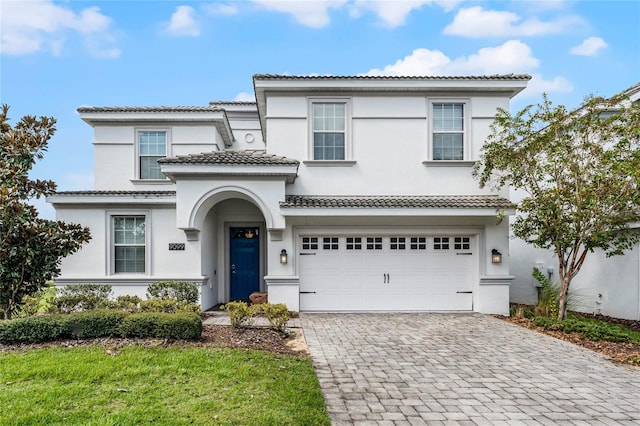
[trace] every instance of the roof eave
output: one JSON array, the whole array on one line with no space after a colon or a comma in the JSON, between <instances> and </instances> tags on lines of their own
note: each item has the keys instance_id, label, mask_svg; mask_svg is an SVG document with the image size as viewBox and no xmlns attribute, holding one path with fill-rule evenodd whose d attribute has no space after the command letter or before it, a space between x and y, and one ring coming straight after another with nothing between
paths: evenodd
<instances>
[{"instance_id":1,"label":"roof eave","mask_svg":"<svg viewBox=\"0 0 640 426\"><path fill-rule=\"evenodd\" d=\"M298 165L249 165L205 164L183 163L175 163L171 164L161 164L161 172L174 182L180 178L204 178L225 177L229 176L236 177L245 177L249 178L254 177L265 178L269 177L278 178L284 178L287 183L294 183L297 176Z\"/></svg>"},{"instance_id":2,"label":"roof eave","mask_svg":"<svg viewBox=\"0 0 640 426\"><path fill-rule=\"evenodd\" d=\"M58 205L99 204L123 204L168 205L176 205L176 195L152 196L148 196L128 194L116 195L91 194L79 195L61 193L63 194L56 194L46 197L46 201L54 206Z\"/></svg>"},{"instance_id":3,"label":"roof eave","mask_svg":"<svg viewBox=\"0 0 640 426\"><path fill-rule=\"evenodd\" d=\"M349 208L333 208L311 207L304 208L296 207L287 207L281 206L280 209L283 216L385 216L422 217L429 216L458 217L462 216L467 217L498 217L500 210L495 208L377 208L373 207ZM505 215L511 216L515 214L515 209L509 209L504 211Z\"/></svg>"}]
</instances>

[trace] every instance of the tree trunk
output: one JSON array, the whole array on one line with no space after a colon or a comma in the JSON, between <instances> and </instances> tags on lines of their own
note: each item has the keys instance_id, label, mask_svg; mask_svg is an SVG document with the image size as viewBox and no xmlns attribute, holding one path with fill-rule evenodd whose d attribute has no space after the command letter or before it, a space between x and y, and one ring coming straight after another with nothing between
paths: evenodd
<instances>
[{"instance_id":1,"label":"tree trunk","mask_svg":"<svg viewBox=\"0 0 640 426\"><path fill-rule=\"evenodd\" d=\"M557 320L564 320L566 316L566 311L567 305L566 307L567 296L569 288L571 281L571 276L569 273L565 273L562 277L561 286L558 303L558 315Z\"/></svg>"}]
</instances>

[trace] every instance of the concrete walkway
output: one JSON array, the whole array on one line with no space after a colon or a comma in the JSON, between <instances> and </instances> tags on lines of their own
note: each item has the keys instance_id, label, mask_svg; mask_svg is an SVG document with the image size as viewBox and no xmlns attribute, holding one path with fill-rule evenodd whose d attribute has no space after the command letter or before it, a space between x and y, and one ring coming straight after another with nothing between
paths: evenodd
<instances>
[{"instance_id":1,"label":"concrete walkway","mask_svg":"<svg viewBox=\"0 0 640 426\"><path fill-rule=\"evenodd\" d=\"M308 314L301 314L301 321L333 424L338 425L427 425L450 424L473 425L640 425L640 368L613 364L601 355L574 345L480 314Z\"/></svg>"}]
</instances>

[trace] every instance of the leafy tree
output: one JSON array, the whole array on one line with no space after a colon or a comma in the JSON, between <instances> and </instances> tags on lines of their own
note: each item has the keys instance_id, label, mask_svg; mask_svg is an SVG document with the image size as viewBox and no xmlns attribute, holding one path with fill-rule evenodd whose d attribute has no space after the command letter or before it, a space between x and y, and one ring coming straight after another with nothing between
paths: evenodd
<instances>
[{"instance_id":1,"label":"leafy tree","mask_svg":"<svg viewBox=\"0 0 640 426\"><path fill-rule=\"evenodd\" d=\"M9 319L21 303L23 296L32 294L46 286L46 282L59 273L59 265L62 258L79 250L82 244L91 239L89 229L78 225L39 218L36 209L26 201L55 193L56 186L53 181L31 180L28 175L36 160L42 159L47 149L48 142L55 132L55 118L24 116L13 128L8 122L9 106L3 105L0 114L0 305L5 319Z\"/></svg>"},{"instance_id":2,"label":"leafy tree","mask_svg":"<svg viewBox=\"0 0 640 426\"><path fill-rule=\"evenodd\" d=\"M639 234L630 228L630 223L640 221L640 106L621 96L608 99L589 97L578 110L568 111L564 106L553 106L545 95L543 102L536 106L530 105L514 115L500 109L482 151L482 157L474 169L474 174L482 187L489 184L499 188L510 185L526 194L517 207L519 214L512 223L513 234L536 247L552 250L557 255L560 284L558 319L564 319L566 312L566 300L572 279L578 274L588 254L596 249L602 250L608 257L622 254L639 241Z\"/></svg>"}]
</instances>

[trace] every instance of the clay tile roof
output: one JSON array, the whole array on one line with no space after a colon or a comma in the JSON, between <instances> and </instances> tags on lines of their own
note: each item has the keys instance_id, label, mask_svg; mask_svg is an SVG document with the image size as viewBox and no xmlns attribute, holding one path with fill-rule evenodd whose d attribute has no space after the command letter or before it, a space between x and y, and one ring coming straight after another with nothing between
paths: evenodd
<instances>
[{"instance_id":1,"label":"clay tile roof","mask_svg":"<svg viewBox=\"0 0 640 426\"><path fill-rule=\"evenodd\" d=\"M315 196L287 195L286 201L279 203L282 208L462 208L480 208L503 209L515 208L515 205L506 199L495 196L487 195L455 196Z\"/></svg>"},{"instance_id":2,"label":"clay tile roof","mask_svg":"<svg viewBox=\"0 0 640 426\"><path fill-rule=\"evenodd\" d=\"M213 164L236 165L262 165L269 166L276 165L280 166L285 165L299 165L299 161L259 151L245 150L243 151L218 151L174 157L175 158L166 158L159 160L159 163L166 164Z\"/></svg>"},{"instance_id":3,"label":"clay tile roof","mask_svg":"<svg viewBox=\"0 0 640 426\"><path fill-rule=\"evenodd\" d=\"M264 74L255 74L253 79L266 80L514 80L530 80L531 76L527 74L500 74L490 75L468 76L377 76L366 75L344 76L334 76L330 75L324 76L298 76L286 75Z\"/></svg>"},{"instance_id":4,"label":"clay tile roof","mask_svg":"<svg viewBox=\"0 0 640 426\"><path fill-rule=\"evenodd\" d=\"M114 106L112 107L81 107L77 109L77 113L127 113L132 112L139 113L154 112L152 113L161 112L217 112L224 111L224 109L212 106L148 106L144 107L126 106Z\"/></svg>"},{"instance_id":5,"label":"clay tile roof","mask_svg":"<svg viewBox=\"0 0 640 426\"><path fill-rule=\"evenodd\" d=\"M167 190L165 191L128 191L124 190L120 191L116 190L97 191L93 190L87 190L85 191L64 191L56 192L55 195L76 196L131 196L152 197L175 196L176 192Z\"/></svg>"}]
</instances>

